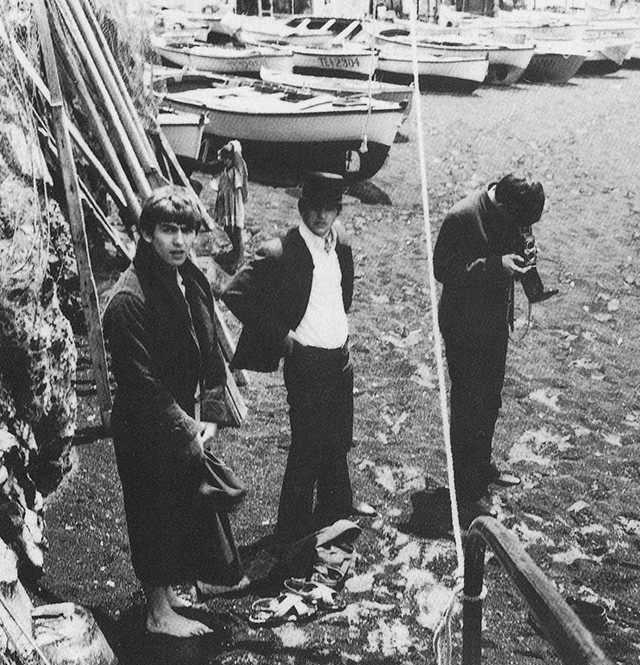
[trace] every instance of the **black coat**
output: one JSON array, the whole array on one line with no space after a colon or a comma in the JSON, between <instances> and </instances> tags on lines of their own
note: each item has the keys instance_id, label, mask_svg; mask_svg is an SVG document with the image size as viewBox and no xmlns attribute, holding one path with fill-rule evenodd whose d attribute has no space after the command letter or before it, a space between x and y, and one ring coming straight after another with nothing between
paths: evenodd
<instances>
[{"instance_id":1,"label":"black coat","mask_svg":"<svg viewBox=\"0 0 640 665\"><path fill-rule=\"evenodd\" d=\"M506 334L513 319L513 279L502 268L501 259L502 255L514 252L519 234L517 227L506 225L501 219L487 193L483 191L469 196L453 206L445 218L438 235L433 257L435 277L443 286L439 309L440 327L445 340L484 339Z\"/></svg>"},{"instance_id":2,"label":"black coat","mask_svg":"<svg viewBox=\"0 0 640 665\"><path fill-rule=\"evenodd\" d=\"M194 398L198 386L212 388L225 382L225 368L216 337L212 294L205 276L188 260L180 269L186 291L186 301L178 285L176 271L162 261L148 243L140 241L134 263L123 274L115 286L104 316L104 329L110 347L113 372L118 385L111 420L119 474L122 482L133 566L140 580L161 585L208 577L212 564L222 578L235 579L240 569L226 515L215 511L204 511L194 503L201 474L202 450L198 439L199 425L194 419Z\"/></svg>"},{"instance_id":3,"label":"black coat","mask_svg":"<svg viewBox=\"0 0 640 665\"><path fill-rule=\"evenodd\" d=\"M265 372L275 371L284 352L284 340L289 332L297 328L306 311L311 291L313 276L313 259L298 229L294 228L289 231L284 238L272 240L259 249L255 260L238 273L223 292L222 299L227 306L244 325L231 366ZM354 272L352 251L339 229L336 250L342 276L342 295L345 312L349 311L352 302Z\"/></svg>"}]
</instances>

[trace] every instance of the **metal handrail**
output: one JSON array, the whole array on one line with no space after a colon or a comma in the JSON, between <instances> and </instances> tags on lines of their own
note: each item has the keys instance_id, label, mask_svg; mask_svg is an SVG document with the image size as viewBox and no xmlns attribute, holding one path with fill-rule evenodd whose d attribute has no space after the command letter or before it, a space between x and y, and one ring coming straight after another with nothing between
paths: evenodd
<instances>
[{"instance_id":1,"label":"metal handrail","mask_svg":"<svg viewBox=\"0 0 640 665\"><path fill-rule=\"evenodd\" d=\"M553 645L562 662L568 665L613 665L595 642L590 632L560 595L551 581L536 565L513 534L493 518L483 516L474 520L468 531L465 546L462 665L481 665L482 592L483 586L485 550L487 546L492 550L523 597L546 639Z\"/></svg>"}]
</instances>

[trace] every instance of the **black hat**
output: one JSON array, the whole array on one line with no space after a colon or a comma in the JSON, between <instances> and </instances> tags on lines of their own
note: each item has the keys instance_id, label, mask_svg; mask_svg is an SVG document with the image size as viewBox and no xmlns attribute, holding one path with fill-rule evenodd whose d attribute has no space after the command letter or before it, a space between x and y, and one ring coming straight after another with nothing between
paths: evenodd
<instances>
[{"instance_id":1,"label":"black hat","mask_svg":"<svg viewBox=\"0 0 640 665\"><path fill-rule=\"evenodd\" d=\"M310 203L334 203L341 206L342 200L342 195L344 188L344 180L342 176L338 174L327 172L312 172L307 175L302 188L301 200L304 200Z\"/></svg>"}]
</instances>

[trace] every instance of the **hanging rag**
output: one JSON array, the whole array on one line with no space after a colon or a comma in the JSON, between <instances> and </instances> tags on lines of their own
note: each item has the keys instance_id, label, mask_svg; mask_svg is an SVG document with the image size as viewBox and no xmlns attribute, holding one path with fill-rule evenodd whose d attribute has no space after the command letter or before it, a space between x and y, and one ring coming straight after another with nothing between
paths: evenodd
<instances>
[{"instance_id":1,"label":"hanging rag","mask_svg":"<svg viewBox=\"0 0 640 665\"><path fill-rule=\"evenodd\" d=\"M225 166L219 180L214 215L216 222L225 227L244 228L245 218L245 203L248 197L248 172L246 163L242 155L241 143L235 139L224 145L218 152L218 159L231 156L232 162L230 166Z\"/></svg>"}]
</instances>

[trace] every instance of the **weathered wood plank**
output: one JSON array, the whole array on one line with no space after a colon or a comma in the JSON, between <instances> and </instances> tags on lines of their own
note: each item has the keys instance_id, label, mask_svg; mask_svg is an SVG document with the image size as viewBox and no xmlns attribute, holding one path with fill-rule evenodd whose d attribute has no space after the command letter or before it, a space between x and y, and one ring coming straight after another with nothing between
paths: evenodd
<instances>
[{"instance_id":1,"label":"weathered wood plank","mask_svg":"<svg viewBox=\"0 0 640 665\"><path fill-rule=\"evenodd\" d=\"M51 110L67 206L67 210L79 273L84 313L87 325L89 345L94 376L96 382L98 402L103 425L108 428L110 423L110 413L112 405L105 348L100 315L97 291L91 267L78 181L59 79L57 66L46 8L44 0L37 0L35 5L40 43L51 95Z\"/></svg>"}]
</instances>

